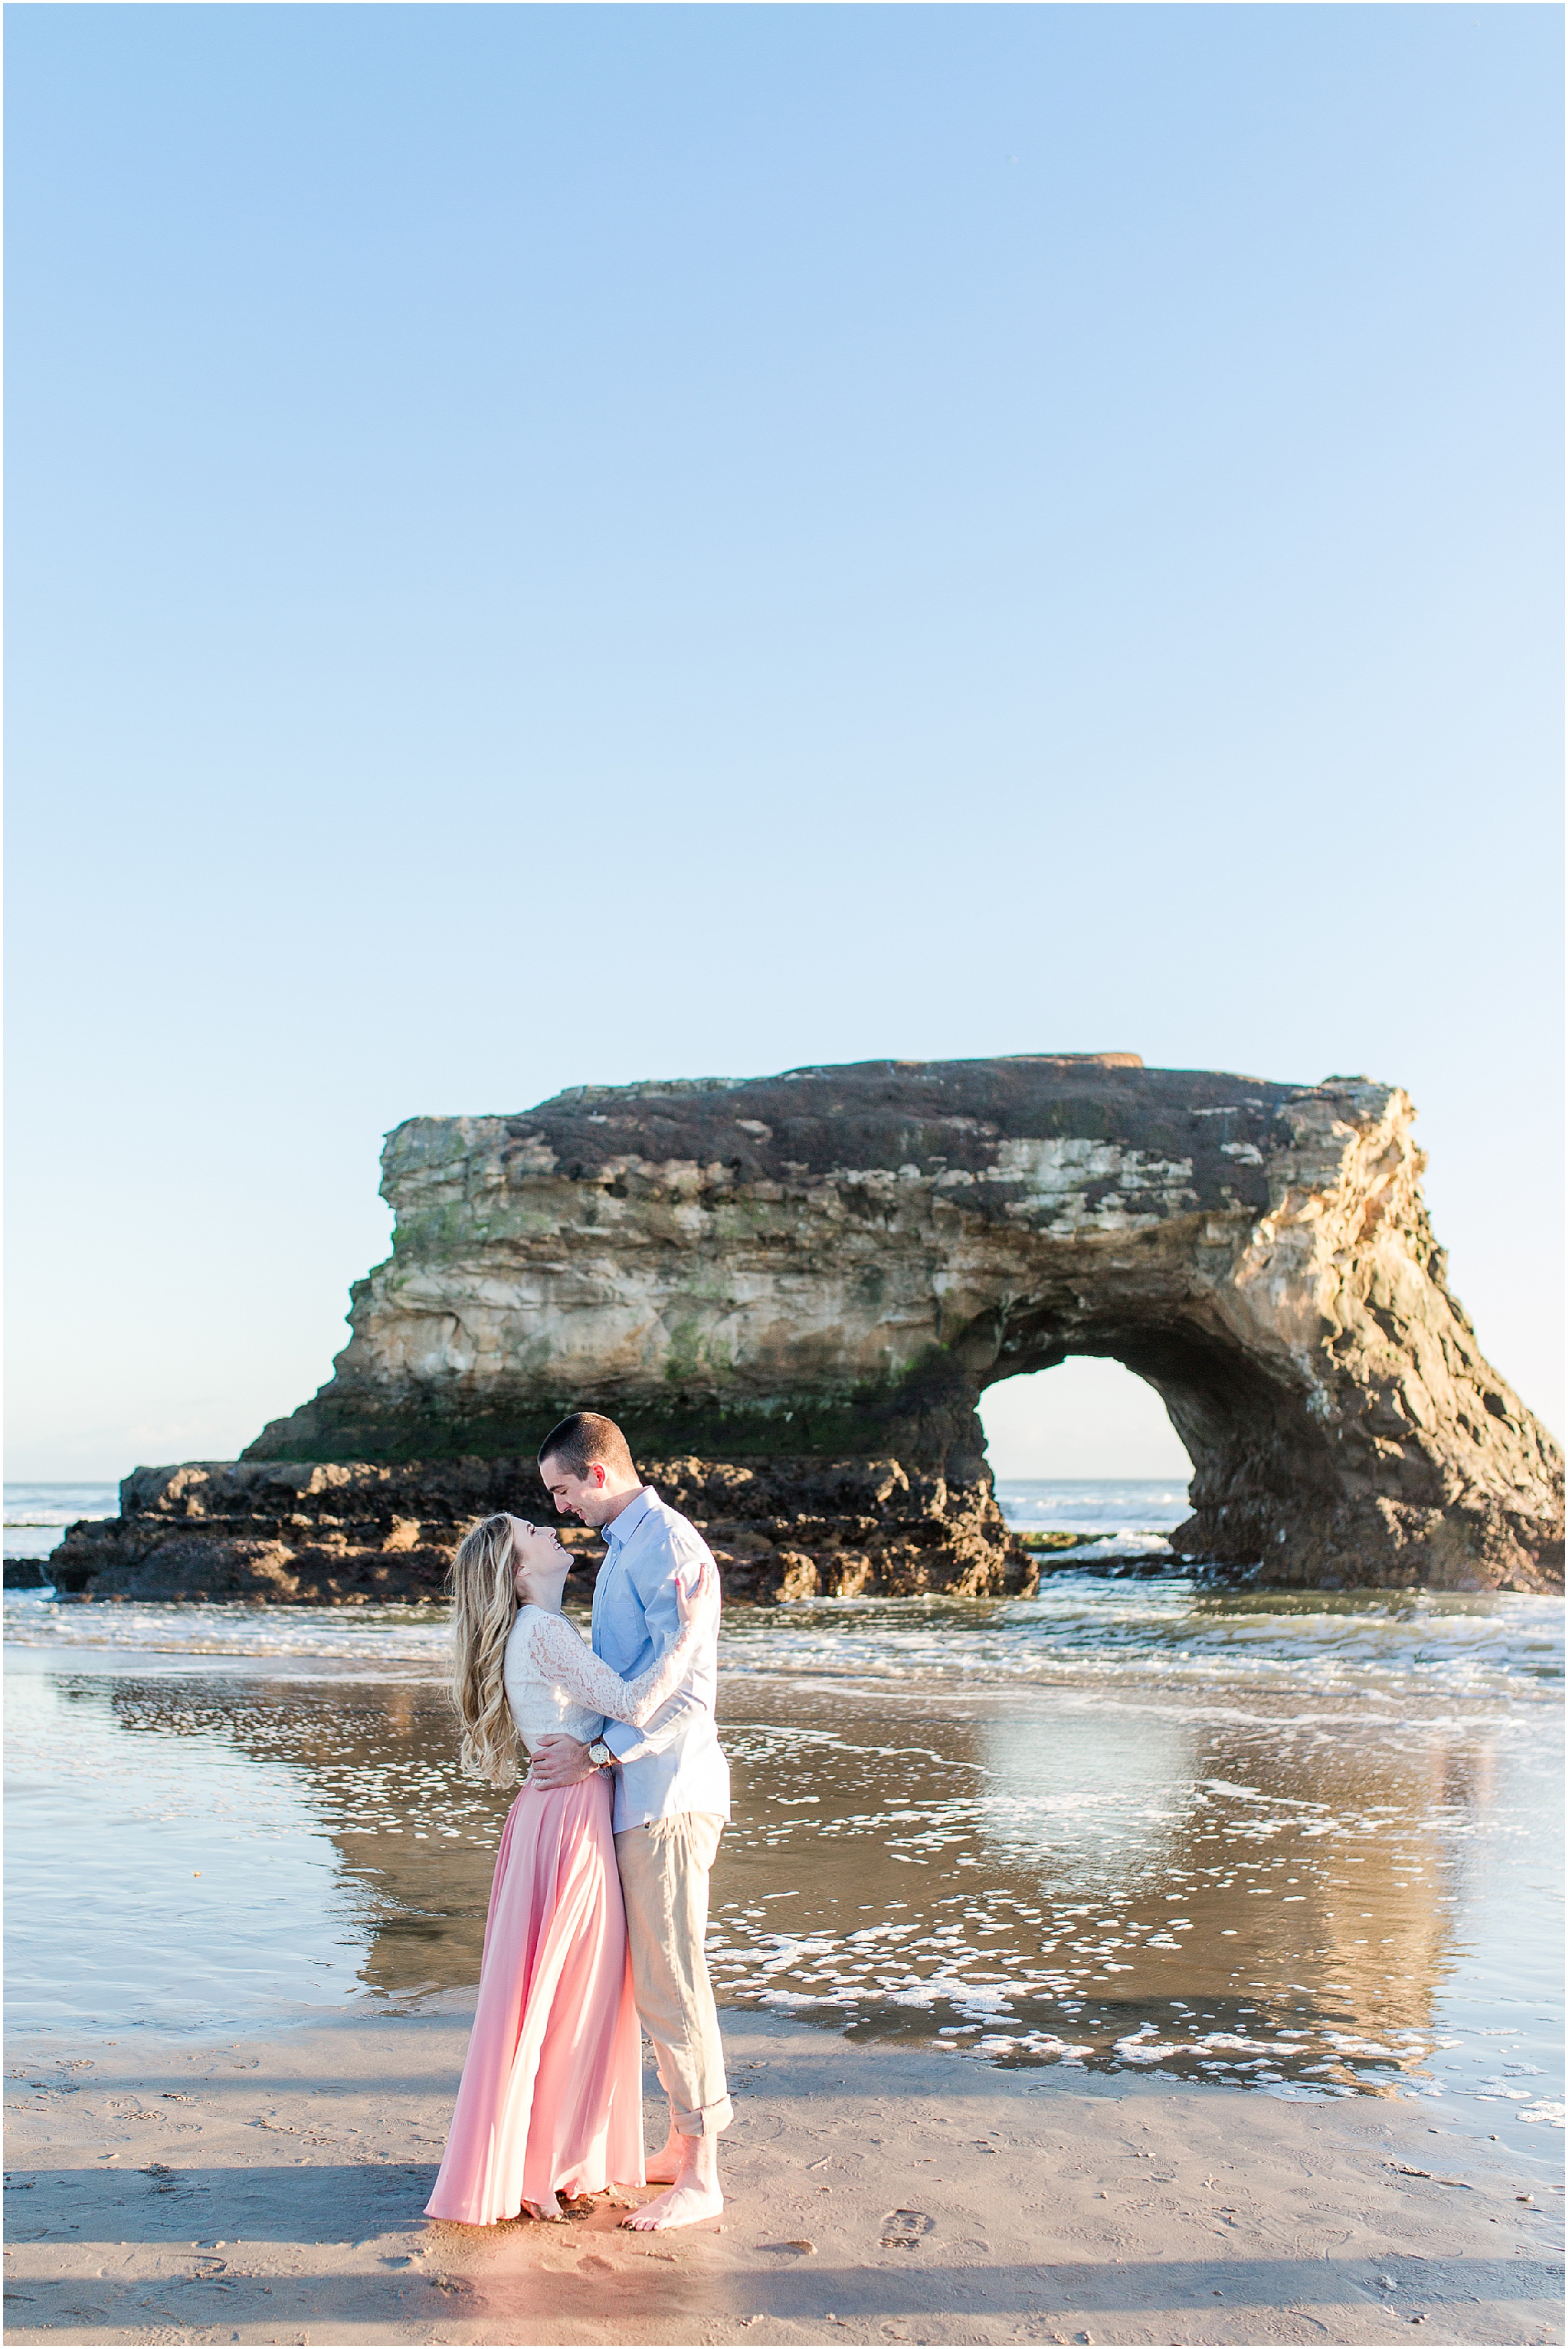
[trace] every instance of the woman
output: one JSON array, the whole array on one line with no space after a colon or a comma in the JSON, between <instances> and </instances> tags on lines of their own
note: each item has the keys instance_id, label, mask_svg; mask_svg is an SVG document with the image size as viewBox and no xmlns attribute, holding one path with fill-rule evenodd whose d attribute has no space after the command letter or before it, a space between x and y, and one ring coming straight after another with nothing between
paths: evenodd
<instances>
[{"instance_id":1,"label":"woman","mask_svg":"<svg viewBox=\"0 0 1568 2349\"><path fill-rule=\"evenodd\" d=\"M559 2220L559 2195L600 2192L610 2180L642 2185L641 2057L611 1828L612 1790L607 1768L578 1785L548 1792L524 1782L504 1827L492 1889L475 2019L445 2154L426 2215L478 2226L522 2214ZM594 1656L560 1609L571 1557L551 1529L497 1514L467 1533L453 1559L453 1697L462 1724L462 1772L500 1786L518 1777L518 1750L550 1733L596 1741L607 1715L641 1726L675 1691L718 1599L716 1578L707 1566L692 1595L680 1594L681 1634L657 1667L627 1683Z\"/></svg>"}]
</instances>

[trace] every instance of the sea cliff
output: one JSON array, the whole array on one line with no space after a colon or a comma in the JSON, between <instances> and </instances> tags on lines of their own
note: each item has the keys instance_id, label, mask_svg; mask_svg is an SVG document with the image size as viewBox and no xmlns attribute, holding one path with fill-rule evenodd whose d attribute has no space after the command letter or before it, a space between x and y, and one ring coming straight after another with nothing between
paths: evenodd
<instances>
[{"instance_id":1,"label":"sea cliff","mask_svg":"<svg viewBox=\"0 0 1568 2349\"><path fill-rule=\"evenodd\" d=\"M737 1590L1014 1589L1028 1578L995 1507L976 1404L994 1381L1083 1354L1115 1357L1159 1392L1196 1469L1176 1551L1274 1582L1314 1587L1562 1588L1563 1466L1559 1447L1482 1355L1426 1215L1413 1104L1399 1088L1350 1076L1303 1085L1214 1072L1147 1069L1130 1053L808 1068L769 1078L577 1088L520 1113L410 1120L387 1138L381 1187L396 1216L392 1255L353 1289L350 1340L317 1396L265 1430L239 1462L136 1473L117 1521L75 1529L56 1560L92 1592L240 1585L285 1598L348 1576L362 1592L432 1588L462 1520L486 1506L535 1508L534 1449L564 1411L588 1404L620 1420L648 1473L738 1528L729 1568Z\"/></svg>"}]
</instances>

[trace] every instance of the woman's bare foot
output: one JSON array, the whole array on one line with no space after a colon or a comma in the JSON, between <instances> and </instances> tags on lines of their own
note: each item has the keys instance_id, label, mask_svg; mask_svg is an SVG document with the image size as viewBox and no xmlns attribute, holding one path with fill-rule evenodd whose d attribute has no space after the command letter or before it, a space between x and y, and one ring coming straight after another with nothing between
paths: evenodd
<instances>
[{"instance_id":1,"label":"woman's bare foot","mask_svg":"<svg viewBox=\"0 0 1568 2349\"><path fill-rule=\"evenodd\" d=\"M523 2209L535 2220L543 2221L564 2222L564 2215L557 2198L552 2194L546 2201L524 2200Z\"/></svg>"},{"instance_id":2,"label":"woman's bare foot","mask_svg":"<svg viewBox=\"0 0 1568 2349\"><path fill-rule=\"evenodd\" d=\"M669 2190L623 2220L622 2225L636 2231L656 2231L691 2224L720 2215L724 2206L718 2178L717 2135L707 2131L701 2137L682 2137L672 2132L670 2141L648 2173L652 2182L661 2182L670 2175ZM673 2174L664 2169L665 2160L673 2152Z\"/></svg>"}]
</instances>

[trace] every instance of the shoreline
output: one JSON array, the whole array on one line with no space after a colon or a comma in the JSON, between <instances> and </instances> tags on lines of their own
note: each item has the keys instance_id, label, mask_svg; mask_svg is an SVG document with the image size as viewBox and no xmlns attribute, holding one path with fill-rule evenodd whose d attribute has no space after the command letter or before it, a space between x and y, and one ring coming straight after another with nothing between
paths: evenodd
<instances>
[{"instance_id":1,"label":"shoreline","mask_svg":"<svg viewBox=\"0 0 1568 2349\"><path fill-rule=\"evenodd\" d=\"M1085 1537L1051 1550L1027 1541L1020 1542L1038 1577L1035 1588L1007 1592L950 1592L823 1591L801 1588L786 1594L767 1591L739 1598L741 1603L787 1606L807 1600L823 1603L844 1598L933 1597L948 1600L965 1599L982 1606L1037 1596L1040 1584L1072 1574L1104 1578L1189 1578L1214 1588L1270 1590L1277 1588L1261 1579L1262 1568L1241 1567L1145 1549L1100 1549L1097 1537ZM48 1560L5 1558L2 1568L5 1592L82 1607L234 1605L298 1612L325 1609L350 1610L372 1605L419 1606L436 1610L452 1603L444 1591L412 1587L400 1591L389 1587L372 1599L359 1592L324 1597L315 1592L284 1597L259 1591L216 1599L142 1598L133 1591L104 1593L59 1586L48 1577ZM1392 1595L1368 1589L1367 1596Z\"/></svg>"},{"instance_id":2,"label":"shoreline","mask_svg":"<svg viewBox=\"0 0 1568 2349\"><path fill-rule=\"evenodd\" d=\"M1251 2090L983 2064L899 2041L858 2041L774 2014L722 2010L738 2118L725 2143L725 2219L664 2237L632 2236L610 2197L564 2228L517 2222L483 2233L423 2220L466 2043L472 1993L452 1993L202 2044L57 2033L19 2044L8 2061L7 2338L16 2344L184 2342L534 2344L810 2342L1231 2344L1432 2342L1532 2344L1561 2340L1560 2197L1546 2185L1555 2135L1537 2160L1438 2124L1402 2100L1282 2101Z\"/></svg>"}]
</instances>

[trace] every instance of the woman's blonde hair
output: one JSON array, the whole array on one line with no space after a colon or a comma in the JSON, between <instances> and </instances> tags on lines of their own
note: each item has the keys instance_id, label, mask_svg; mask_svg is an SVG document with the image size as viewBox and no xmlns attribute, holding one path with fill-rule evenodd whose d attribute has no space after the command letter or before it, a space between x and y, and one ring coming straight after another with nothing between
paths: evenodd
<instances>
[{"instance_id":1,"label":"woman's blonde hair","mask_svg":"<svg viewBox=\"0 0 1568 2349\"><path fill-rule=\"evenodd\" d=\"M504 1679L506 1643L519 1608L514 1579L515 1565L513 1527L508 1516L498 1513L471 1528L460 1543L449 1571L448 1585L453 1599L451 1694L462 1726L460 1763L462 1775L501 1788L516 1783L521 1775L518 1739L506 1698Z\"/></svg>"}]
</instances>

